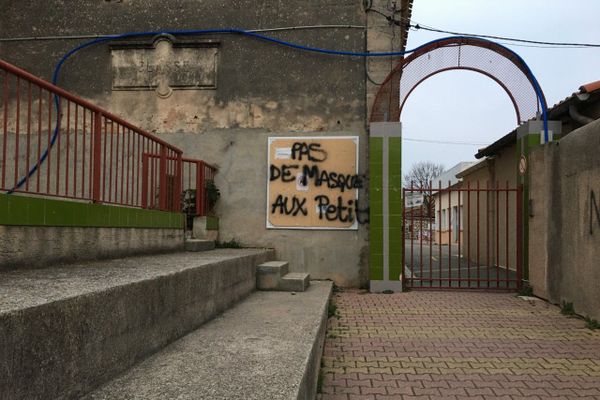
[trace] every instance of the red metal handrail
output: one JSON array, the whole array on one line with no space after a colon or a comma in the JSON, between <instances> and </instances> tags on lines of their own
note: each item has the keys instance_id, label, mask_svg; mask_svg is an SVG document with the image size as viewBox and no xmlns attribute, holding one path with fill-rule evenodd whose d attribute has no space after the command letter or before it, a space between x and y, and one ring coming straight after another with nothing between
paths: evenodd
<instances>
[{"instance_id":1,"label":"red metal handrail","mask_svg":"<svg viewBox=\"0 0 600 400\"><path fill-rule=\"evenodd\" d=\"M210 190L209 185L214 182L214 177L217 171L217 167L202 160L182 157L181 189L184 195L193 191L194 203L193 209L190 207L185 210L189 215L198 216L206 216L211 209L209 194ZM143 170L148 171L160 156L156 154L143 154ZM142 201L144 207L152 207L152 198L144 197ZM148 188L148 183L144 181L143 186ZM143 177L148 176L144 172ZM145 189L143 193L149 193Z\"/></svg>"},{"instance_id":2,"label":"red metal handrail","mask_svg":"<svg viewBox=\"0 0 600 400\"><path fill-rule=\"evenodd\" d=\"M0 148L0 191L48 196L170 211L181 210L180 198L182 190L182 151L148 132L93 104L0 59ZM149 166L148 170L141 171L144 154L157 154L158 161ZM157 200L143 204L143 199L156 196Z\"/></svg>"}]
</instances>

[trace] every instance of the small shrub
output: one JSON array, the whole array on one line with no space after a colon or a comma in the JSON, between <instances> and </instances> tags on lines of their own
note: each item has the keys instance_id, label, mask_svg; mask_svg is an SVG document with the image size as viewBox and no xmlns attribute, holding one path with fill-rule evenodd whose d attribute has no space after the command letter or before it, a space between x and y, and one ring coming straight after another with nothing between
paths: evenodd
<instances>
[{"instance_id":1,"label":"small shrub","mask_svg":"<svg viewBox=\"0 0 600 400\"><path fill-rule=\"evenodd\" d=\"M208 210L212 212L217 202L220 197L220 192L213 181L211 180L210 180L206 182L206 189L208 204Z\"/></svg>"},{"instance_id":2,"label":"small shrub","mask_svg":"<svg viewBox=\"0 0 600 400\"><path fill-rule=\"evenodd\" d=\"M322 369L319 370L319 371L317 383L317 393L320 394L322 393L323 383L324 378Z\"/></svg>"},{"instance_id":3,"label":"small shrub","mask_svg":"<svg viewBox=\"0 0 600 400\"><path fill-rule=\"evenodd\" d=\"M337 307L336 304L331 301L330 301L328 305L328 318L335 317L339 319L340 315Z\"/></svg>"},{"instance_id":4,"label":"small shrub","mask_svg":"<svg viewBox=\"0 0 600 400\"><path fill-rule=\"evenodd\" d=\"M571 316L575 315L575 312L574 307L572 302L568 302L564 301L562 303L561 310L561 314L569 316Z\"/></svg>"},{"instance_id":5,"label":"small shrub","mask_svg":"<svg viewBox=\"0 0 600 400\"><path fill-rule=\"evenodd\" d=\"M531 297L535 294L533 294L533 289L532 287L528 285L524 285L520 290L518 294L518 296Z\"/></svg>"},{"instance_id":6,"label":"small shrub","mask_svg":"<svg viewBox=\"0 0 600 400\"><path fill-rule=\"evenodd\" d=\"M214 245L218 248L242 248L242 245L235 239L231 239L230 241L222 242L217 241Z\"/></svg>"},{"instance_id":7,"label":"small shrub","mask_svg":"<svg viewBox=\"0 0 600 400\"><path fill-rule=\"evenodd\" d=\"M587 328L593 330L600 329L600 322L588 316L585 318L586 326Z\"/></svg>"}]
</instances>

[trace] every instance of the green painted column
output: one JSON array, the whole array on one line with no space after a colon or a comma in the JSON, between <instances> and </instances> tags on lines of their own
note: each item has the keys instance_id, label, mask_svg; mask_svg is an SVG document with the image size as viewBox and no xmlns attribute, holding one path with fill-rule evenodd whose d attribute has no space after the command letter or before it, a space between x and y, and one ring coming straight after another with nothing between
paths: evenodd
<instances>
[{"instance_id":1,"label":"green painted column","mask_svg":"<svg viewBox=\"0 0 600 400\"><path fill-rule=\"evenodd\" d=\"M523 269L522 280L529 281L529 233L530 197L529 188L530 180L536 178L530 176L529 159L529 155L532 148L544 144L544 134L543 121L533 120L535 121L528 121L517 128L517 164L516 168L517 180L517 184L523 187L522 197L523 201L521 206L522 216L522 229L523 247L521 264ZM562 132L562 125L560 121L548 121L549 141L558 140ZM523 165L525 165L525 171L522 172ZM521 159L525 160L522 163Z\"/></svg>"},{"instance_id":2,"label":"green painted column","mask_svg":"<svg viewBox=\"0 0 600 400\"><path fill-rule=\"evenodd\" d=\"M402 268L403 258L402 249L403 239L402 188L401 159L401 126L399 122L371 122L369 142L369 164L370 178L369 182L370 222L370 292L380 292L388 290L397 291L402 291Z\"/></svg>"}]
</instances>

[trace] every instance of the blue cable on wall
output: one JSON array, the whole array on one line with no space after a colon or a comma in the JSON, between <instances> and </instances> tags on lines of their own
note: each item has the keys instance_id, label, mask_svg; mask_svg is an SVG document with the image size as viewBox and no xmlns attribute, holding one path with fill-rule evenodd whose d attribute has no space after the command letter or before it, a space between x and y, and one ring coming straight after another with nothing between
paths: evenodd
<instances>
[{"instance_id":1,"label":"blue cable on wall","mask_svg":"<svg viewBox=\"0 0 600 400\"><path fill-rule=\"evenodd\" d=\"M335 56L363 57L390 57L401 56L415 52L431 44L453 38L471 38L475 36L455 36L436 39L409 50L390 52L358 52L334 50L307 46L275 38L255 32L232 28L220 29L179 30L161 31L130 32L117 35L110 35L94 39L76 46L63 55L54 69L51 82L56 85L59 77L60 71L65 61L80 50L98 44L114 40L138 37L153 36L166 34L183 36L188 35L227 34L236 34L253 38L303 51ZM495 44L514 54L526 69L531 79L542 110L545 142L548 142L547 108L540 85L529 67L521 57L509 48L487 39L477 38ZM59 119L58 119L49 145L44 151L39 160L30 170L26 176L22 177L14 188L10 190L8 194L19 188L37 171L39 166L46 160L49 151L54 144L59 132ZM58 114L59 106L58 97L54 95L55 106Z\"/></svg>"}]
</instances>

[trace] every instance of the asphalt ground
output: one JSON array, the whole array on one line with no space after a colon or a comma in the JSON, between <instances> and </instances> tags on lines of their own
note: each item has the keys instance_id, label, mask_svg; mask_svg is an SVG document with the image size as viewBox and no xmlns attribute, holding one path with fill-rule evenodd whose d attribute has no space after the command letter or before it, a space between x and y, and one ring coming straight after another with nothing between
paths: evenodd
<instances>
[{"instance_id":1,"label":"asphalt ground","mask_svg":"<svg viewBox=\"0 0 600 400\"><path fill-rule=\"evenodd\" d=\"M486 264L486 260L480 260L479 265L471 253L471 262L465 254L459 254L459 248L457 244L447 245L440 245L426 241L414 240L405 240L405 269L404 280L408 288L455 288L476 289L517 290L517 275L514 269L493 265Z\"/></svg>"}]
</instances>

